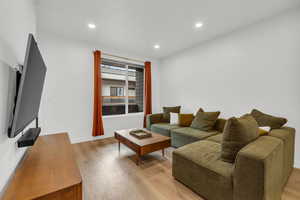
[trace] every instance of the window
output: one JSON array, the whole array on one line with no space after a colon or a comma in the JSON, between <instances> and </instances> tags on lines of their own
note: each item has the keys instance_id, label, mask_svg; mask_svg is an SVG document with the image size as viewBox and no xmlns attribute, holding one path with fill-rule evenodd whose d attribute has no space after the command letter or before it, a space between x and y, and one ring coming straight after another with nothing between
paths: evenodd
<instances>
[{"instance_id":1,"label":"window","mask_svg":"<svg viewBox=\"0 0 300 200\"><path fill-rule=\"evenodd\" d=\"M122 87L110 87L110 96L124 96L124 88Z\"/></svg>"},{"instance_id":2,"label":"window","mask_svg":"<svg viewBox=\"0 0 300 200\"><path fill-rule=\"evenodd\" d=\"M143 112L144 97L144 66L129 63L125 63L108 59L102 59L101 69L102 85L102 115L118 115L123 114Z\"/></svg>"}]
</instances>

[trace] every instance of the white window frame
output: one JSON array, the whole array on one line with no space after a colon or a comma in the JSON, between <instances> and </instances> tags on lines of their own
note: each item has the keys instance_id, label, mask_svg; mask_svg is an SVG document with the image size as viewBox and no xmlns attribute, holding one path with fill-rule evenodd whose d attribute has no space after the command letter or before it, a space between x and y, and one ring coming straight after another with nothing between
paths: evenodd
<instances>
[{"instance_id":1,"label":"white window frame","mask_svg":"<svg viewBox=\"0 0 300 200\"><path fill-rule=\"evenodd\" d=\"M125 99L126 97L125 102L125 115L128 114L130 113L128 113L129 109L129 103L128 96L129 98L128 93L129 91L128 86L129 88L128 79L128 65L126 65L126 73L125 88L125 93L126 91L125 95L126 93L125 97L126 95Z\"/></svg>"},{"instance_id":2,"label":"white window frame","mask_svg":"<svg viewBox=\"0 0 300 200\"><path fill-rule=\"evenodd\" d=\"M127 112L129 111L129 77L128 71L129 73L129 66L127 63L125 66L126 75L125 82L125 89L124 91L126 95L125 96L125 112L124 114L110 115L104 115L101 117L106 118L115 118L127 116L142 115L144 115L144 107L142 112L131 113ZM144 95L145 86L144 82L143 85L143 93ZM145 99L143 95L143 105L145 105ZM102 63L101 62L100 67L102 67ZM145 69L143 69L143 70L145 74Z\"/></svg>"}]
</instances>

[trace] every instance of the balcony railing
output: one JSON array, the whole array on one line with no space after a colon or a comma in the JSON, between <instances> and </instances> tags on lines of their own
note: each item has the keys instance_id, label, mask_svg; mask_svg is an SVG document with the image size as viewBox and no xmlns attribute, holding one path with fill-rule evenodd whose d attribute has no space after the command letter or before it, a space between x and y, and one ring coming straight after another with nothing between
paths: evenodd
<instances>
[{"instance_id":1,"label":"balcony railing","mask_svg":"<svg viewBox=\"0 0 300 200\"><path fill-rule=\"evenodd\" d=\"M103 105L123 105L123 104L125 105L126 100L126 96L102 96L102 99ZM131 104L136 104L136 97L134 96L128 96L128 103Z\"/></svg>"},{"instance_id":2,"label":"balcony railing","mask_svg":"<svg viewBox=\"0 0 300 200\"><path fill-rule=\"evenodd\" d=\"M105 115L112 115L125 114L125 110L126 104L125 106L126 96L102 96L103 101L102 110L102 114ZM136 102L136 97L134 96L129 96L128 99L128 113L133 113L142 112L143 110L144 109L137 105Z\"/></svg>"}]
</instances>

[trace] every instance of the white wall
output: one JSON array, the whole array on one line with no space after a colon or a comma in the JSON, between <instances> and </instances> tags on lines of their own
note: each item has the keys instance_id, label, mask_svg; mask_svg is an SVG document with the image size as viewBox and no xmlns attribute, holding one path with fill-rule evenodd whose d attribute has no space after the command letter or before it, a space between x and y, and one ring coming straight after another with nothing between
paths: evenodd
<instances>
[{"instance_id":1,"label":"white wall","mask_svg":"<svg viewBox=\"0 0 300 200\"><path fill-rule=\"evenodd\" d=\"M154 111L156 112L159 104L156 89L159 83L157 72L158 62L150 58L143 58L133 55L129 55L125 52L116 51L98 46L88 44L83 42L65 38L51 34L38 31L39 39L39 44L47 66L48 67L40 112L40 120L44 135L59 132L69 132L72 142L79 142L113 136L114 131L120 129L137 127L141 127L143 123L143 114L134 114L126 116L116 117L108 117L104 118L104 127L105 135L100 137L92 137L93 107L93 50L97 48L104 51L118 55L152 61L153 87L153 101Z\"/></svg>"},{"instance_id":2,"label":"white wall","mask_svg":"<svg viewBox=\"0 0 300 200\"><path fill-rule=\"evenodd\" d=\"M160 73L161 77L161 105L183 105L183 112L195 112L200 106L209 111L220 110L223 117L239 116L247 112L250 112L252 108L257 108L263 111L274 115L287 117L289 121L287 125L294 127L300 132L300 117L299 113L300 109L300 81L299 77L300 73L300 8L273 18L226 35L204 43L162 60ZM300 137L296 137L296 162L298 167L300 167Z\"/></svg>"},{"instance_id":3,"label":"white wall","mask_svg":"<svg viewBox=\"0 0 300 200\"><path fill-rule=\"evenodd\" d=\"M10 87L11 87L9 79L10 67L19 63L23 64L25 53L28 33L35 33L35 12L32 0L1 0L0 5L0 82L0 154L1 152L0 161L0 191L2 191L4 187L19 161L22 157L25 151L25 148L19 149L16 146L16 141L19 137L10 140L7 136L7 121L9 113L8 108L9 102L8 98L11 92Z\"/></svg>"}]
</instances>

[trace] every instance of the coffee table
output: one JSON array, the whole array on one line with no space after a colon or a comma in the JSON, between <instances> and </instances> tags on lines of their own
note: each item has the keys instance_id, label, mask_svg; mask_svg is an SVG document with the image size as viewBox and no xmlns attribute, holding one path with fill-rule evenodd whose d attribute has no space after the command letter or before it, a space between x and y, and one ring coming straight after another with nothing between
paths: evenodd
<instances>
[{"instance_id":1,"label":"coffee table","mask_svg":"<svg viewBox=\"0 0 300 200\"><path fill-rule=\"evenodd\" d=\"M120 152L120 143L124 144L126 146L132 150L136 153L136 164L139 165L140 161L140 157L144 155L155 151L162 150L162 156L164 156L164 149L170 147L171 145L171 141L170 137L165 136L143 129L145 130L152 133L152 137L141 139L139 139L131 135L130 134L129 132L135 129L128 129L124 130L121 130L115 131L115 137L118 141L118 148Z\"/></svg>"}]
</instances>

